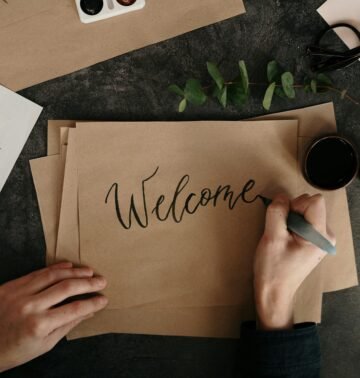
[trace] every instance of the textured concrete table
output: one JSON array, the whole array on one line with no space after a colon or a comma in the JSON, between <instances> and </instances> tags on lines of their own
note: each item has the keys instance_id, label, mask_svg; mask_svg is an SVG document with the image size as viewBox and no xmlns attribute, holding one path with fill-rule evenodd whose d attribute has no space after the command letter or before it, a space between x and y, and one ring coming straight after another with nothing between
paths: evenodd
<instances>
[{"instance_id":1,"label":"textured concrete table","mask_svg":"<svg viewBox=\"0 0 360 378\"><path fill-rule=\"evenodd\" d=\"M191 76L206 77L205 62L209 60L221 62L223 71L233 75L237 68L236 63L239 59L246 59L253 80L264 81L266 62L273 58L298 73L306 69L305 48L327 26L315 11L323 0L247 0L247 14L111 60L66 76L24 90L20 93L45 107L44 111L21 155L11 176L0 197L0 282L12 279L44 265L45 247L36 197L29 168L29 159L46 155L46 127L48 119L131 120L169 120L238 119L263 114L261 92L254 91L250 103L241 111L232 108L224 110L214 102L199 108L190 107L184 115L177 114L177 99L166 91L167 84L174 82L181 83ZM4 374L5 377L105 377L224 378L233 377L238 345L236 341L129 335L106 335L72 342L62 341L53 351L24 366ZM323 359L323 378L356 378L360 370L360 288L354 288L343 292L326 294L324 298L323 322L320 328ZM360 107L340 99L335 95L303 95L292 101L276 100L272 110L277 111L320 103L334 99L340 132L360 144ZM360 263L360 184L358 179L348 190L352 223L358 257ZM348 69L331 75L338 85L349 90L355 97L360 98L359 63Z\"/></svg>"}]
</instances>

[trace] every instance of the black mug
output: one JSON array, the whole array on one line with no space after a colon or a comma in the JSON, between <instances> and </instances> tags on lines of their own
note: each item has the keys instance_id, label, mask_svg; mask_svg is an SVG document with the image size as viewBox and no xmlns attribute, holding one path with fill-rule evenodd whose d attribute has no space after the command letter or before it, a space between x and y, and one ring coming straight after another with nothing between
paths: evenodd
<instances>
[{"instance_id":1,"label":"black mug","mask_svg":"<svg viewBox=\"0 0 360 378\"><path fill-rule=\"evenodd\" d=\"M335 190L348 186L355 178L359 171L359 160L358 155L354 146L350 141L343 137L336 135L330 135L318 139L313 142L308 149L305 155L304 166L304 177L311 185L319 189L326 190Z\"/></svg>"}]
</instances>

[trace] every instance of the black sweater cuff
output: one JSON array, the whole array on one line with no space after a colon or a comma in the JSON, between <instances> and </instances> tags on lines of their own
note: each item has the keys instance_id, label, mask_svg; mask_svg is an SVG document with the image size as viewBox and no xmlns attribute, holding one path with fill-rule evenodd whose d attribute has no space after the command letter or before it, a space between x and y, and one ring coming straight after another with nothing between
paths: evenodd
<instances>
[{"instance_id":1,"label":"black sweater cuff","mask_svg":"<svg viewBox=\"0 0 360 378\"><path fill-rule=\"evenodd\" d=\"M317 329L315 323L304 323L295 325L293 330L269 331L256 330L256 326L255 322L247 322L242 324L241 333L242 355L245 358L245 362L249 369L247 369L249 376L264 377L305 377L310 378L319 376L320 366L320 347Z\"/></svg>"}]
</instances>

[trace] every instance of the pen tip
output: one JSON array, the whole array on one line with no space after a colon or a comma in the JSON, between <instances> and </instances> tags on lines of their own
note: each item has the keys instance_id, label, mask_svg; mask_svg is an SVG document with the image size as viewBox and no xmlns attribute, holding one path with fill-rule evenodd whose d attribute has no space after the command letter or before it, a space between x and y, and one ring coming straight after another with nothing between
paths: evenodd
<instances>
[{"instance_id":1,"label":"pen tip","mask_svg":"<svg viewBox=\"0 0 360 378\"><path fill-rule=\"evenodd\" d=\"M269 206L271 204L272 200L261 195L259 195L257 196L261 199L265 206Z\"/></svg>"}]
</instances>

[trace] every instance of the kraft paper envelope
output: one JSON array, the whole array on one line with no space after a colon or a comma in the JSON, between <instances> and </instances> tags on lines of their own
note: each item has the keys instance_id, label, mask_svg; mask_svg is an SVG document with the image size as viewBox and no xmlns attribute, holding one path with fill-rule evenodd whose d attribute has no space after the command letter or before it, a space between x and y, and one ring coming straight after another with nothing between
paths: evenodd
<instances>
[{"instance_id":1,"label":"kraft paper envelope","mask_svg":"<svg viewBox=\"0 0 360 378\"><path fill-rule=\"evenodd\" d=\"M245 12L243 0L146 0L146 5L144 9L90 24L81 23L76 9L75 0L12 0L7 3L0 1L0 82L13 90L18 90L66 74L139 48L165 40L207 25L221 21Z\"/></svg>"},{"instance_id":2,"label":"kraft paper envelope","mask_svg":"<svg viewBox=\"0 0 360 378\"><path fill-rule=\"evenodd\" d=\"M183 335L221 337L237 337L239 334L240 318L253 319L254 315L251 308L242 309L237 306L193 307L185 307L173 309L165 308L151 308L151 305L121 310L107 310L103 311L95 317L83 323L68 335L68 339L83 337L112 332L175 335ZM308 320L320 321L321 313L321 293L318 276L316 280L307 280L306 285L302 287L297 298L295 316L297 322ZM73 247L67 251L67 256L59 251L57 256L61 260L65 258L77 263L79 257L76 251L79 249L78 236L71 231L67 236L69 240L73 240ZM74 229L78 229L78 216L77 207L62 204L73 211L67 214L67 222ZM71 161L72 144L70 140L67 161L68 165ZM76 169L73 173L73 181L77 181L77 174ZM181 315L181 322L177 321ZM68 251L74 255L69 256Z\"/></svg>"},{"instance_id":3,"label":"kraft paper envelope","mask_svg":"<svg viewBox=\"0 0 360 378\"><path fill-rule=\"evenodd\" d=\"M46 244L46 261L47 265L53 263L55 255L59 215L58 202L58 198L60 183L60 177L59 173L61 168L60 159L60 155L54 155L30 161L31 169L37 195Z\"/></svg>"},{"instance_id":4,"label":"kraft paper envelope","mask_svg":"<svg viewBox=\"0 0 360 378\"><path fill-rule=\"evenodd\" d=\"M69 146L66 150L66 159L62 160L66 162L64 171L63 184L59 221L58 234L56 248L56 257L61 254L61 259L76 262L80 257L74 260L74 256L73 252L79 251L79 248L74 248L74 245L80 246L79 245L78 212L77 213L78 205L77 172L75 142L75 129L67 130Z\"/></svg>"}]
</instances>

